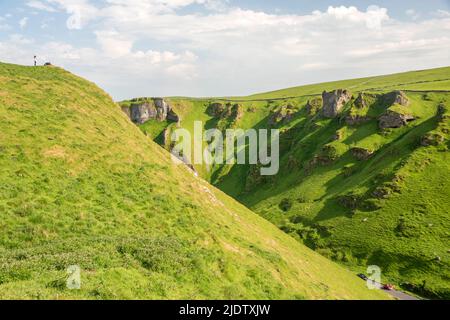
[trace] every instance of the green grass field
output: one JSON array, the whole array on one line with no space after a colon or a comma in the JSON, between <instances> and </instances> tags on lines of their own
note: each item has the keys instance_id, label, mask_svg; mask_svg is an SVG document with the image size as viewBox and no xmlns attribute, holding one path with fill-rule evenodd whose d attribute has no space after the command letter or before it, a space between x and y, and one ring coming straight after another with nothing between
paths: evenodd
<instances>
[{"instance_id":1,"label":"green grass field","mask_svg":"<svg viewBox=\"0 0 450 320\"><path fill-rule=\"evenodd\" d=\"M206 113L211 102L231 102L241 104L244 114L237 124L239 128L268 128L270 113L290 104L297 111L291 120L277 125L281 132L281 170L277 176L262 179L254 176L251 166L215 166L211 172L200 166L196 167L201 175L219 188L316 251L356 271L364 271L367 265L374 264L381 266L386 279L403 288L431 298L450 298L450 163L449 150L450 67L410 72L398 74L332 82L292 88L244 97L218 98L170 98L171 103L183 113L182 126L191 130L194 119L209 123L215 120ZM321 92L340 88L350 90L355 98L361 91L371 96L366 107L358 110L349 102L340 116L334 119L324 119L319 113L309 115L305 107L308 101L321 96ZM387 109L401 113L410 113L416 120L401 128L380 130L377 120ZM394 90L403 90L410 101L407 107L386 105L377 97ZM363 148L373 153L372 157L363 161L357 159L351 153L354 148ZM351 125L346 123L346 116L367 117L363 123ZM423 140L428 137L431 143L424 147Z\"/></svg>"},{"instance_id":2,"label":"green grass field","mask_svg":"<svg viewBox=\"0 0 450 320\"><path fill-rule=\"evenodd\" d=\"M183 165L175 166L167 153L131 123L109 96L93 84L56 67L25 67L0 63L0 299L390 299L383 292L368 290L363 282L351 272L309 249L236 201L193 174ZM81 269L81 290L67 290L67 267L77 264Z\"/></svg>"}]
</instances>

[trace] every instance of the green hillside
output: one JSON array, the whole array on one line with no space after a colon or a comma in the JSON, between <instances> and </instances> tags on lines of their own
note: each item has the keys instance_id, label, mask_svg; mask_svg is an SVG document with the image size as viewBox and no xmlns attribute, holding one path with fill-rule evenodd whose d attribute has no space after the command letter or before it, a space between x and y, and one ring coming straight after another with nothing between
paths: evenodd
<instances>
[{"instance_id":1,"label":"green hillside","mask_svg":"<svg viewBox=\"0 0 450 320\"><path fill-rule=\"evenodd\" d=\"M181 117L181 126L192 131L194 120L202 120L207 126L224 121L207 112L213 104L238 105L243 114L231 126L242 128L279 128L281 132L281 169L276 177L260 177L255 166L217 166L211 169L200 166L196 168L199 173L218 187L319 253L355 270L363 271L368 264L380 265L386 278L403 288L431 298L450 298L450 162L449 149L450 115L450 67L310 85L244 97L224 98L167 98ZM346 88L353 96L336 118L329 119L322 115L322 92ZM395 90L402 90L401 94L407 102L403 105L389 101ZM401 119L406 123L391 128L383 127L382 118L390 120ZM160 129L153 131L156 122L148 122L141 128L156 137Z\"/></svg>"},{"instance_id":2,"label":"green hillside","mask_svg":"<svg viewBox=\"0 0 450 320\"><path fill-rule=\"evenodd\" d=\"M55 67L27 67L0 63L0 299L291 299L388 299L383 292L371 291L352 273L305 247L268 222L193 174L183 165L175 166L167 153L132 124L107 94L93 84ZM66 289L67 267L77 264L81 269L81 290Z\"/></svg>"}]
</instances>

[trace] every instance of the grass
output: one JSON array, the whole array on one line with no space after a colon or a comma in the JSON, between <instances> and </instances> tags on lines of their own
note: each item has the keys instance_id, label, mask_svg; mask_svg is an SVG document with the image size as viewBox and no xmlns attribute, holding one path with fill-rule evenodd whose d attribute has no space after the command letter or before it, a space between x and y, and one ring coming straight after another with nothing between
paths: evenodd
<instances>
[{"instance_id":1,"label":"grass","mask_svg":"<svg viewBox=\"0 0 450 320\"><path fill-rule=\"evenodd\" d=\"M386 295L378 291L371 291L351 272L307 248L225 194L194 175L189 169L173 164L168 153L152 141L131 123L109 96L93 84L56 67L26 67L0 63L0 299L388 299ZM67 290L67 267L77 264L81 269L81 290Z\"/></svg>"},{"instance_id":2,"label":"grass","mask_svg":"<svg viewBox=\"0 0 450 320\"><path fill-rule=\"evenodd\" d=\"M449 147L450 67L390 75L325 83L292 88L244 97L198 99L170 98L180 104L186 104L189 116L183 119L182 126L190 130L194 120L212 121L205 112L210 102L230 100L241 104L246 111L237 126L243 128L268 128L270 113L290 103L298 111L291 121L277 125L281 132L281 170L277 176L263 179L256 178L252 166L217 167L205 174L204 168L198 168L202 176L230 195L323 255L357 271L364 271L368 264L376 264L380 266L387 281L430 298L450 298L450 233L450 185ZM307 101L320 96L324 90L347 88L356 98L359 92L365 92L367 107L358 108L349 103L337 119L323 119L320 114L308 114L306 107ZM413 115L417 119L402 128L380 130L377 119L389 108L395 112ZM398 89L404 90L410 102L409 106L389 106L376 96ZM373 156L365 161L357 160L350 151L355 148L361 148L375 152ZM368 117L363 122L353 125L346 124L346 116ZM420 142L428 136L435 141L426 147ZM445 116L436 115L440 104L445 106ZM287 205L286 198L292 202Z\"/></svg>"}]
</instances>

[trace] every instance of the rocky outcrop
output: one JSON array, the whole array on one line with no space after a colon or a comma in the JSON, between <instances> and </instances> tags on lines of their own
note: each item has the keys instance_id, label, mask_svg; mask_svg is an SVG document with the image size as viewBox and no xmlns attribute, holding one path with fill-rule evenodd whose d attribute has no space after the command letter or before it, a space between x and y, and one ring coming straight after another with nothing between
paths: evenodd
<instances>
[{"instance_id":1,"label":"rocky outcrop","mask_svg":"<svg viewBox=\"0 0 450 320\"><path fill-rule=\"evenodd\" d=\"M445 140L444 136L438 133L427 133L426 135L421 138L421 146L427 147L430 146L437 146L443 143Z\"/></svg>"},{"instance_id":2,"label":"rocky outcrop","mask_svg":"<svg viewBox=\"0 0 450 320\"><path fill-rule=\"evenodd\" d=\"M385 94L383 97L384 103L390 106L397 104L404 106L408 106L410 103L409 99L403 91L397 91L399 90Z\"/></svg>"},{"instance_id":3,"label":"rocky outcrop","mask_svg":"<svg viewBox=\"0 0 450 320\"><path fill-rule=\"evenodd\" d=\"M323 104L322 99L318 98L313 98L315 99L308 100L306 105L305 107L306 111L309 116L313 116L318 113Z\"/></svg>"},{"instance_id":4,"label":"rocky outcrop","mask_svg":"<svg viewBox=\"0 0 450 320\"><path fill-rule=\"evenodd\" d=\"M335 147L331 145L325 145L319 153L314 155L314 157L306 164L305 169L306 173L308 174L315 168L319 166L324 166L331 165L334 161L338 159L339 155Z\"/></svg>"},{"instance_id":5,"label":"rocky outcrop","mask_svg":"<svg viewBox=\"0 0 450 320\"><path fill-rule=\"evenodd\" d=\"M358 115L347 115L345 119L346 124L350 126L354 126L362 124L367 122L371 120L372 119L368 116Z\"/></svg>"},{"instance_id":6,"label":"rocky outcrop","mask_svg":"<svg viewBox=\"0 0 450 320\"><path fill-rule=\"evenodd\" d=\"M394 128L399 128L405 126L408 122L416 120L415 118L407 107L410 103L409 99L403 91L393 91L382 96L382 102L388 106L388 110L384 114L379 117L379 126L381 129Z\"/></svg>"},{"instance_id":7,"label":"rocky outcrop","mask_svg":"<svg viewBox=\"0 0 450 320\"><path fill-rule=\"evenodd\" d=\"M328 118L335 118L342 110L346 103L350 101L352 97L351 93L346 90L340 89L330 92L324 91L322 95L323 103L323 107L322 111L324 116Z\"/></svg>"},{"instance_id":8,"label":"rocky outcrop","mask_svg":"<svg viewBox=\"0 0 450 320\"><path fill-rule=\"evenodd\" d=\"M269 126L273 126L277 125L281 123L286 123L292 120L296 112L297 112L293 106L289 104L289 105L282 106L275 109L271 114L268 121Z\"/></svg>"},{"instance_id":9,"label":"rocky outcrop","mask_svg":"<svg viewBox=\"0 0 450 320\"><path fill-rule=\"evenodd\" d=\"M355 147L350 150L352 155L357 159L361 161L364 161L369 159L373 156L374 152L371 150L359 147Z\"/></svg>"},{"instance_id":10,"label":"rocky outcrop","mask_svg":"<svg viewBox=\"0 0 450 320\"><path fill-rule=\"evenodd\" d=\"M142 104L132 104L130 107L130 117L131 121L137 124L143 124L147 122L148 120L157 118L157 111L152 104L148 103L144 103Z\"/></svg>"},{"instance_id":11,"label":"rocky outcrop","mask_svg":"<svg viewBox=\"0 0 450 320\"><path fill-rule=\"evenodd\" d=\"M219 118L224 112L226 108L226 107L224 104L216 102L211 104L210 105L207 110L208 115L209 115L215 118Z\"/></svg>"},{"instance_id":12,"label":"rocky outcrop","mask_svg":"<svg viewBox=\"0 0 450 320\"><path fill-rule=\"evenodd\" d=\"M404 126L409 122L415 120L414 116L410 114L395 112L397 111L387 110L379 119L379 126L381 129L394 128L399 128Z\"/></svg>"},{"instance_id":13,"label":"rocky outcrop","mask_svg":"<svg viewBox=\"0 0 450 320\"><path fill-rule=\"evenodd\" d=\"M340 130L339 130L332 136L331 140L334 141L339 141L343 139L343 132Z\"/></svg>"},{"instance_id":14,"label":"rocky outcrop","mask_svg":"<svg viewBox=\"0 0 450 320\"><path fill-rule=\"evenodd\" d=\"M355 107L359 109L362 109L367 107L368 106L365 98L363 93L360 92L354 102Z\"/></svg>"},{"instance_id":15,"label":"rocky outcrop","mask_svg":"<svg viewBox=\"0 0 450 320\"><path fill-rule=\"evenodd\" d=\"M237 121L241 119L244 113L242 106L238 104L233 104L229 103L225 104L219 103L211 103L207 110L208 115L218 119L228 119L233 121Z\"/></svg>"},{"instance_id":16,"label":"rocky outcrop","mask_svg":"<svg viewBox=\"0 0 450 320\"><path fill-rule=\"evenodd\" d=\"M124 113L129 117L131 121L137 124L143 124L150 120L164 121L169 120L167 121L179 122L180 120L179 116L175 113L171 106L162 98L154 98L150 99L146 99L142 101L132 102L130 106L122 106L121 108Z\"/></svg>"},{"instance_id":17,"label":"rocky outcrop","mask_svg":"<svg viewBox=\"0 0 450 320\"><path fill-rule=\"evenodd\" d=\"M214 102L216 103L211 103L208 107L206 111L207 114L217 120L216 128L220 130L224 130L235 127L240 119L244 116L244 110L242 105L229 103L224 104L219 102Z\"/></svg>"}]
</instances>

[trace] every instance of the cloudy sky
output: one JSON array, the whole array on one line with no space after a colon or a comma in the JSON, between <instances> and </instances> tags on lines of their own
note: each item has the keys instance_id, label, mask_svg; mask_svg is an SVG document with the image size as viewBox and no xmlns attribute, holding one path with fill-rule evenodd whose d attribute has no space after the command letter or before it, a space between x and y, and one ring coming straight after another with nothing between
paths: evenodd
<instances>
[{"instance_id":1,"label":"cloudy sky","mask_svg":"<svg viewBox=\"0 0 450 320\"><path fill-rule=\"evenodd\" d=\"M0 61L31 65L35 53L40 64L49 61L95 82L110 93L116 100L138 96L211 96L244 95L303 84L450 65L450 0L405 1L399 0L346 1L304 0L124 0L0 0Z\"/></svg>"}]
</instances>

